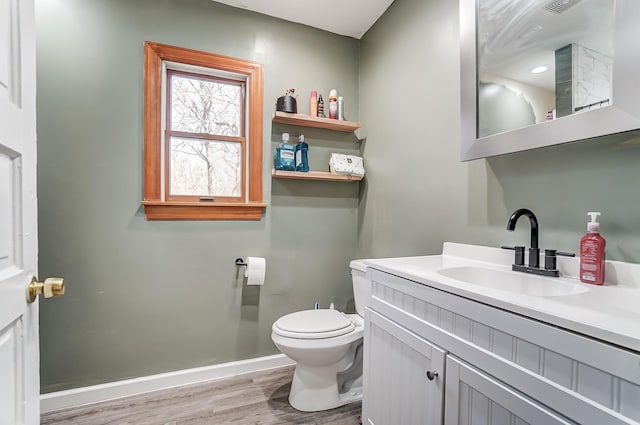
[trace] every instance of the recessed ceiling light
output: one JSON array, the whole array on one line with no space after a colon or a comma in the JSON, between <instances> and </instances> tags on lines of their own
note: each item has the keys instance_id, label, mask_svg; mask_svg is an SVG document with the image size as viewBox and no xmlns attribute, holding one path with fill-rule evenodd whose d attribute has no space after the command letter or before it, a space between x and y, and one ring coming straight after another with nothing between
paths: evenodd
<instances>
[{"instance_id":1,"label":"recessed ceiling light","mask_svg":"<svg viewBox=\"0 0 640 425\"><path fill-rule=\"evenodd\" d=\"M540 66L533 68L530 72L535 74L542 73L548 70L548 67L546 66Z\"/></svg>"}]
</instances>

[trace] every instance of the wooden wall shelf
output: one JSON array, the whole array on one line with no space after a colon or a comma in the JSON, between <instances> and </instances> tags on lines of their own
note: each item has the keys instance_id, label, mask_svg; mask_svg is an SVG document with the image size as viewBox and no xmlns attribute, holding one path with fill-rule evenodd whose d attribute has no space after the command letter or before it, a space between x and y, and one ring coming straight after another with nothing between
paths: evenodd
<instances>
[{"instance_id":1,"label":"wooden wall shelf","mask_svg":"<svg viewBox=\"0 0 640 425\"><path fill-rule=\"evenodd\" d=\"M362 177L358 176L339 175L331 174L330 172L314 171L305 172L285 171L272 169L272 178L293 179L305 180L328 181L355 182L362 180Z\"/></svg>"},{"instance_id":2,"label":"wooden wall shelf","mask_svg":"<svg viewBox=\"0 0 640 425\"><path fill-rule=\"evenodd\" d=\"M352 132L360 128L361 124L356 122L335 120L326 118L314 117L303 114L296 114L281 112L278 111L273 114L272 121L278 123L325 129L346 132Z\"/></svg>"}]
</instances>

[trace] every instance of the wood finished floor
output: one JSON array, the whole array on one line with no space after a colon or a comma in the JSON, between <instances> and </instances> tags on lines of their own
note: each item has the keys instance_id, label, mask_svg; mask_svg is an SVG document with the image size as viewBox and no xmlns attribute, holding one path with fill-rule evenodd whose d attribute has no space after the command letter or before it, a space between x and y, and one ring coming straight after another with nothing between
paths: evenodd
<instances>
[{"instance_id":1,"label":"wood finished floor","mask_svg":"<svg viewBox=\"0 0 640 425\"><path fill-rule=\"evenodd\" d=\"M330 411L307 413L297 411L288 404L288 395L294 367L283 367L209 382L160 391L47 413L41 416L41 425L217 425L222 424L245 425L297 424L358 425L361 412L361 403L353 403Z\"/></svg>"}]
</instances>

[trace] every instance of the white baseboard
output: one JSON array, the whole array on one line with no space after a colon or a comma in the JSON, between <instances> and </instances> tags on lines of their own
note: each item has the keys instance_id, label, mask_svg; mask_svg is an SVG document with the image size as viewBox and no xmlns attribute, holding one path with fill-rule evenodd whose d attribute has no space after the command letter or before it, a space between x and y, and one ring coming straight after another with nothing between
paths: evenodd
<instances>
[{"instance_id":1,"label":"white baseboard","mask_svg":"<svg viewBox=\"0 0 640 425\"><path fill-rule=\"evenodd\" d=\"M282 354L232 362L210 366L177 371L131 379L45 394L40 395L40 407L42 413L123 397L131 396L158 390L197 383L295 364L291 359Z\"/></svg>"}]
</instances>

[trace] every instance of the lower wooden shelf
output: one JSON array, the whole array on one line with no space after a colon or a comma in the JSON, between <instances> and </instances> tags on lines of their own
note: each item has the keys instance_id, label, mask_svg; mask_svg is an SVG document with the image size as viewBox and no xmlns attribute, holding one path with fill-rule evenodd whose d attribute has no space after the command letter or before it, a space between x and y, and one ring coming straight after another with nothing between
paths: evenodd
<instances>
[{"instance_id":1,"label":"lower wooden shelf","mask_svg":"<svg viewBox=\"0 0 640 425\"><path fill-rule=\"evenodd\" d=\"M291 171L284 171L272 169L272 178L294 179L305 180L328 181L355 182L362 180L361 176L338 175L320 171L299 172Z\"/></svg>"}]
</instances>

